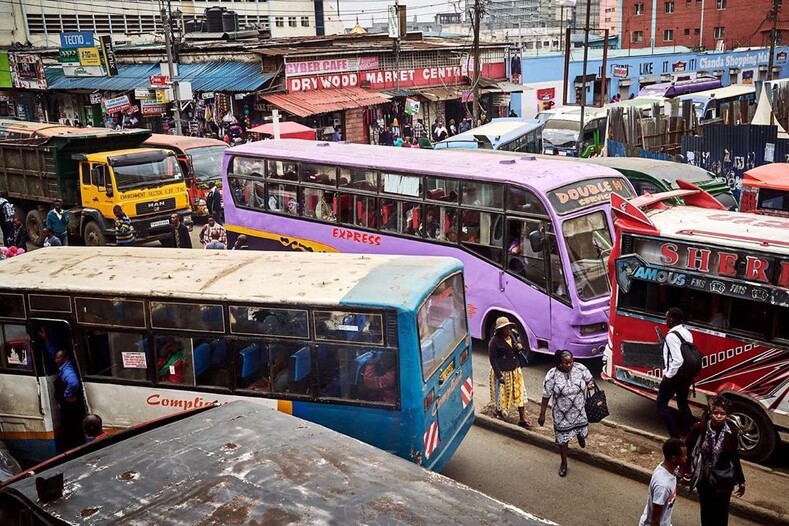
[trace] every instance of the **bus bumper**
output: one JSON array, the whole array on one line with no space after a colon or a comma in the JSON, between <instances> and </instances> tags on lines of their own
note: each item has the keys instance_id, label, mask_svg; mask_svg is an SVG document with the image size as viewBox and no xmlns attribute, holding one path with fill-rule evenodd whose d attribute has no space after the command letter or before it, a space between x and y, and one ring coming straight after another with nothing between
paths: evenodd
<instances>
[{"instance_id":1,"label":"bus bumper","mask_svg":"<svg viewBox=\"0 0 789 526\"><path fill-rule=\"evenodd\" d=\"M473 400L472 403L472 410L468 412L464 419L458 427L455 433L449 437L441 437L441 444L440 451L435 456L431 456L427 461L422 463L422 466L433 471L440 472L449 461L471 428L474 422L475 416L473 409Z\"/></svg>"}]
</instances>

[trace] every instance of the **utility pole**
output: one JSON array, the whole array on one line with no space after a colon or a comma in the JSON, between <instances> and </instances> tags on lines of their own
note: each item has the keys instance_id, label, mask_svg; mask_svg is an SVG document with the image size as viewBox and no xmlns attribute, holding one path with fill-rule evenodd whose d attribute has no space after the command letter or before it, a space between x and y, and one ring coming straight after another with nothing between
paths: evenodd
<instances>
[{"instance_id":1,"label":"utility pole","mask_svg":"<svg viewBox=\"0 0 789 526\"><path fill-rule=\"evenodd\" d=\"M484 4L487 0L475 0L472 16L472 26L474 33L473 45L474 61L474 70L472 90L473 94L473 104L472 108L473 122L472 128L476 126L479 118L479 111L480 107L479 102L480 93L479 80L481 73L480 48L479 42L480 38L480 27L482 18L484 14L485 8Z\"/></svg>"},{"instance_id":2,"label":"utility pole","mask_svg":"<svg viewBox=\"0 0 789 526\"><path fill-rule=\"evenodd\" d=\"M587 72L590 25L591 0L587 0L586 5L584 32L584 49L583 56L582 79L582 83L580 103L580 118L579 141L579 148L582 143L584 134L586 97ZM580 150L578 153L580 158L582 153Z\"/></svg>"},{"instance_id":3,"label":"utility pole","mask_svg":"<svg viewBox=\"0 0 789 526\"><path fill-rule=\"evenodd\" d=\"M772 21L772 25L770 35L770 54L769 58L767 80L773 80L773 69L775 49L778 17L778 13L781 7L781 0L773 0L771 9L768 16Z\"/></svg>"},{"instance_id":4,"label":"utility pole","mask_svg":"<svg viewBox=\"0 0 789 526\"><path fill-rule=\"evenodd\" d=\"M175 135L182 135L180 102L179 93L178 82L176 78L176 74L173 57L173 49L172 20L170 6L170 0L166 0L166 7L163 1L160 5L161 9L161 17L164 25L165 41L167 56L169 77L172 85L175 109L174 108Z\"/></svg>"}]
</instances>

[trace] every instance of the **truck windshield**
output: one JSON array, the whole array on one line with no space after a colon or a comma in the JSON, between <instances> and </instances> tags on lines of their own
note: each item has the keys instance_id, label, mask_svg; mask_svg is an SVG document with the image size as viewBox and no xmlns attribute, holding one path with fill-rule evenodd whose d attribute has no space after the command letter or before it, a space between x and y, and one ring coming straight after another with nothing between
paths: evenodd
<instances>
[{"instance_id":1,"label":"truck windshield","mask_svg":"<svg viewBox=\"0 0 789 526\"><path fill-rule=\"evenodd\" d=\"M126 164L119 166L113 166L117 187L119 191L137 188L162 186L183 178L181 169L175 157L171 155L159 161L147 162L136 164Z\"/></svg>"},{"instance_id":2,"label":"truck windshield","mask_svg":"<svg viewBox=\"0 0 789 526\"><path fill-rule=\"evenodd\" d=\"M200 147L187 150L187 154L190 159L195 176L198 181L202 181L217 180L221 178L221 172L223 155L226 147L222 146L212 146L208 147Z\"/></svg>"},{"instance_id":3,"label":"truck windshield","mask_svg":"<svg viewBox=\"0 0 789 526\"><path fill-rule=\"evenodd\" d=\"M576 289L580 299L588 300L608 295L610 291L607 270L607 262L612 246L612 242L605 214L601 210L586 215L567 220L563 223L562 228L567 248Z\"/></svg>"}]
</instances>

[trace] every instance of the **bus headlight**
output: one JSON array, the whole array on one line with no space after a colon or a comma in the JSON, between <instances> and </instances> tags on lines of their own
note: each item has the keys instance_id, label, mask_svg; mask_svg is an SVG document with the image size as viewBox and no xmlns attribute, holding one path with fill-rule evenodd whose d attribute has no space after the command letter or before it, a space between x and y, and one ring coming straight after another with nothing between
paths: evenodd
<instances>
[{"instance_id":1,"label":"bus headlight","mask_svg":"<svg viewBox=\"0 0 789 526\"><path fill-rule=\"evenodd\" d=\"M604 332L606 332L608 327L606 323L602 322L602 323L593 324L589 325L584 325L579 327L580 333L583 336Z\"/></svg>"}]
</instances>

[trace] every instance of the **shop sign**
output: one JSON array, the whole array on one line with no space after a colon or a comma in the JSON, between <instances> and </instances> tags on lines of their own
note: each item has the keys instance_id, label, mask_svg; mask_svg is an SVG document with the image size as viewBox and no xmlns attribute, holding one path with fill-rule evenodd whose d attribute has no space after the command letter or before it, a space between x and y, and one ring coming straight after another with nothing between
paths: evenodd
<instances>
[{"instance_id":1,"label":"shop sign","mask_svg":"<svg viewBox=\"0 0 789 526\"><path fill-rule=\"evenodd\" d=\"M169 91L170 90L156 90L155 93L155 99L156 103L161 104L165 104L169 102L170 102Z\"/></svg>"},{"instance_id":2,"label":"shop sign","mask_svg":"<svg viewBox=\"0 0 789 526\"><path fill-rule=\"evenodd\" d=\"M98 48L94 47L88 48L78 48L77 50L79 58L79 62L82 66L91 67L96 67L101 66L101 57Z\"/></svg>"},{"instance_id":3,"label":"shop sign","mask_svg":"<svg viewBox=\"0 0 789 526\"><path fill-rule=\"evenodd\" d=\"M59 49L59 53L58 60L59 63L79 63L79 57L77 49Z\"/></svg>"},{"instance_id":4,"label":"shop sign","mask_svg":"<svg viewBox=\"0 0 789 526\"><path fill-rule=\"evenodd\" d=\"M60 33L61 48L75 48L94 47L95 45L94 36L92 32L69 32L69 33Z\"/></svg>"},{"instance_id":5,"label":"shop sign","mask_svg":"<svg viewBox=\"0 0 789 526\"><path fill-rule=\"evenodd\" d=\"M783 51L779 52L778 52L776 56L776 60L778 63L782 63L786 61L787 57L787 52Z\"/></svg>"},{"instance_id":6,"label":"shop sign","mask_svg":"<svg viewBox=\"0 0 789 526\"><path fill-rule=\"evenodd\" d=\"M675 72L682 72L686 71L686 67L687 63L682 61L678 61L672 64L672 71Z\"/></svg>"},{"instance_id":7,"label":"shop sign","mask_svg":"<svg viewBox=\"0 0 789 526\"><path fill-rule=\"evenodd\" d=\"M103 97L101 93L91 93L89 96L90 104L101 104L103 100Z\"/></svg>"},{"instance_id":8,"label":"shop sign","mask_svg":"<svg viewBox=\"0 0 789 526\"><path fill-rule=\"evenodd\" d=\"M618 78L627 78L629 75L629 66L625 65L614 65L612 73L613 77Z\"/></svg>"},{"instance_id":9,"label":"shop sign","mask_svg":"<svg viewBox=\"0 0 789 526\"><path fill-rule=\"evenodd\" d=\"M170 85L170 78L165 75L150 75L149 78L150 86L156 88L166 87Z\"/></svg>"},{"instance_id":10,"label":"shop sign","mask_svg":"<svg viewBox=\"0 0 789 526\"><path fill-rule=\"evenodd\" d=\"M352 87L357 87L363 84L373 90L387 89L398 87L403 89L434 86L442 86L461 85L467 82L460 66L447 66L437 67L406 69L402 69L398 71L384 70L356 73L349 73L308 77L297 77L287 79L288 91L295 92L301 92ZM506 79L504 63L489 63L482 66L482 77L490 79Z\"/></svg>"},{"instance_id":11,"label":"shop sign","mask_svg":"<svg viewBox=\"0 0 789 526\"><path fill-rule=\"evenodd\" d=\"M43 63L39 55L15 53L8 53L9 67L12 75L13 85L14 88L47 90L47 85Z\"/></svg>"},{"instance_id":12,"label":"shop sign","mask_svg":"<svg viewBox=\"0 0 789 526\"><path fill-rule=\"evenodd\" d=\"M134 88L134 97L139 100L142 99L151 99L155 100L156 94L147 88Z\"/></svg>"},{"instance_id":13,"label":"shop sign","mask_svg":"<svg viewBox=\"0 0 789 526\"><path fill-rule=\"evenodd\" d=\"M131 103L129 98L126 94L122 96L104 100L103 104L108 114L109 113L115 113L123 111L131 107Z\"/></svg>"},{"instance_id":14,"label":"shop sign","mask_svg":"<svg viewBox=\"0 0 789 526\"><path fill-rule=\"evenodd\" d=\"M204 100L213 99L215 96L213 92L204 92L203 94L202 92L201 98Z\"/></svg>"},{"instance_id":15,"label":"shop sign","mask_svg":"<svg viewBox=\"0 0 789 526\"><path fill-rule=\"evenodd\" d=\"M0 50L0 88L13 88L13 81L12 74L9 61L9 53Z\"/></svg>"},{"instance_id":16,"label":"shop sign","mask_svg":"<svg viewBox=\"0 0 789 526\"><path fill-rule=\"evenodd\" d=\"M66 77L101 77L106 76L104 68L100 66L65 65L63 65L63 72Z\"/></svg>"},{"instance_id":17,"label":"shop sign","mask_svg":"<svg viewBox=\"0 0 789 526\"><path fill-rule=\"evenodd\" d=\"M104 62L109 76L118 76L118 69L116 57L114 49L112 45L112 40L109 35L101 36L101 45Z\"/></svg>"},{"instance_id":18,"label":"shop sign","mask_svg":"<svg viewBox=\"0 0 789 526\"><path fill-rule=\"evenodd\" d=\"M738 52L719 54L708 56L703 56L699 58L699 69L741 68L756 67L761 64L767 64L769 61L769 51L756 51L754 52Z\"/></svg>"},{"instance_id":19,"label":"shop sign","mask_svg":"<svg viewBox=\"0 0 789 526\"><path fill-rule=\"evenodd\" d=\"M286 63L285 67L286 77L312 75L330 73L339 73L376 70L380 68L380 62L378 56L372 56L368 57L353 57L332 59L292 62Z\"/></svg>"},{"instance_id":20,"label":"shop sign","mask_svg":"<svg viewBox=\"0 0 789 526\"><path fill-rule=\"evenodd\" d=\"M143 116L158 115L162 114L167 112L167 105L158 103L154 100L140 100L141 112Z\"/></svg>"}]
</instances>

